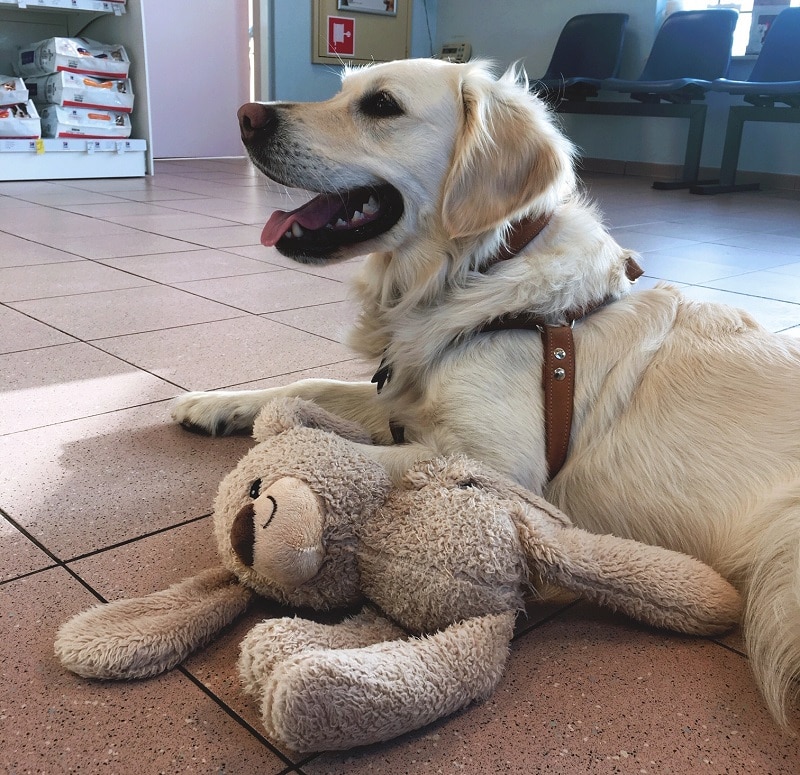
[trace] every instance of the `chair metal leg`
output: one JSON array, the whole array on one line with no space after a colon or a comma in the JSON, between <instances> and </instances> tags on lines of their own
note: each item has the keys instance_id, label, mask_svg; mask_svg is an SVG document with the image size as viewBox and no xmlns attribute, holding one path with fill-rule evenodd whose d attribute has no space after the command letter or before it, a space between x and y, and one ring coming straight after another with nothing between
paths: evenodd
<instances>
[{"instance_id":1,"label":"chair metal leg","mask_svg":"<svg viewBox=\"0 0 800 775\"><path fill-rule=\"evenodd\" d=\"M706 104L686 104L687 111L686 116L689 120L689 127L688 131L682 179L675 181L654 181L651 187L657 190L673 190L684 189L704 183L698 180L699 169L707 108Z\"/></svg>"},{"instance_id":2,"label":"chair metal leg","mask_svg":"<svg viewBox=\"0 0 800 775\"><path fill-rule=\"evenodd\" d=\"M705 184L698 183L690 188L691 193L709 195L742 191L758 190L761 186L757 183L743 184L734 184L737 170L744 124L751 110L750 106L732 106L729 111L721 165L719 183Z\"/></svg>"},{"instance_id":3,"label":"chair metal leg","mask_svg":"<svg viewBox=\"0 0 800 775\"><path fill-rule=\"evenodd\" d=\"M660 190L687 188L698 184L698 175L707 108L706 104L690 103L644 103L636 102L587 100L582 102L568 101L560 103L555 110L560 113L676 118L685 118L689 120L689 127L682 175L682 179L677 181L658 181L653 183L653 187Z\"/></svg>"},{"instance_id":4,"label":"chair metal leg","mask_svg":"<svg viewBox=\"0 0 800 775\"><path fill-rule=\"evenodd\" d=\"M753 106L746 105L730 107L720 173L720 183L715 185L695 185L690 190L693 194L713 194L759 190L759 183L738 184L734 181L736 177L744 123L748 121L770 123L800 123L800 109L795 107Z\"/></svg>"}]
</instances>

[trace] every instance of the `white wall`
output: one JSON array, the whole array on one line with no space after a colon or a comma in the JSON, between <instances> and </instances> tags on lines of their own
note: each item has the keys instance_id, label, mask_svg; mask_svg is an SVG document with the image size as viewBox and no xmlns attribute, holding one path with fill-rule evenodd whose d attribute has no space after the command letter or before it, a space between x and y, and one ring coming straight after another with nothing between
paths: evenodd
<instances>
[{"instance_id":1,"label":"white wall","mask_svg":"<svg viewBox=\"0 0 800 775\"><path fill-rule=\"evenodd\" d=\"M639 73L652 43L657 25L656 20L663 0L573 0L506 0L494 3L483 0L439 0L438 9L437 34L440 43L452 39L470 41L473 49L473 57L491 59L504 66L520 59L532 79L543 74L550 60L559 33L567 20L578 14L604 11L629 13L630 19L621 68L622 75L634 77Z\"/></svg>"},{"instance_id":2,"label":"white wall","mask_svg":"<svg viewBox=\"0 0 800 775\"><path fill-rule=\"evenodd\" d=\"M450 39L465 39L472 43L474 56L491 58L505 65L521 58L533 79L545 71L559 33L567 19L581 12L627 12L630 16L620 76L634 78L640 74L658 28L670 3L666 0L508 0L494 4L484 0L438 0L437 43ZM587 157L682 165L688 121L678 119L666 119L563 115L564 129ZM746 124L739 166L740 170L800 175L800 124ZM707 99L709 107L701 165L718 168L721 160L728 105L742 103L740 99L711 94ZM745 77L752 63L733 63L740 71L732 77Z\"/></svg>"},{"instance_id":3,"label":"white wall","mask_svg":"<svg viewBox=\"0 0 800 775\"><path fill-rule=\"evenodd\" d=\"M146 34L153 150L156 157L213 157L242 155L242 149L236 116L237 108L249 99L248 24L248 0L203 0L192 13L184 0L142 0Z\"/></svg>"}]
</instances>

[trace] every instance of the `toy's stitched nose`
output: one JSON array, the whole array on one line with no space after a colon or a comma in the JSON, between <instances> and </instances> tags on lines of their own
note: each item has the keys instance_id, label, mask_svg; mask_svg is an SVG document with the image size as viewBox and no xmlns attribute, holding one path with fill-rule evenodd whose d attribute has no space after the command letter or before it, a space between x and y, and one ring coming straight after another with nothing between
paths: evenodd
<instances>
[{"instance_id":1,"label":"toy's stitched nose","mask_svg":"<svg viewBox=\"0 0 800 775\"><path fill-rule=\"evenodd\" d=\"M278 123L278 117L277 110L272 106L260 103L246 103L240 107L237 113L242 139L245 143L250 142L259 134L263 136L273 133Z\"/></svg>"},{"instance_id":2,"label":"toy's stitched nose","mask_svg":"<svg viewBox=\"0 0 800 775\"><path fill-rule=\"evenodd\" d=\"M254 521L255 511L253 503L247 503L237 514L233 522L230 535L231 545L236 555L243 564L248 567L252 566L254 557L253 550L255 537L254 532Z\"/></svg>"}]
</instances>

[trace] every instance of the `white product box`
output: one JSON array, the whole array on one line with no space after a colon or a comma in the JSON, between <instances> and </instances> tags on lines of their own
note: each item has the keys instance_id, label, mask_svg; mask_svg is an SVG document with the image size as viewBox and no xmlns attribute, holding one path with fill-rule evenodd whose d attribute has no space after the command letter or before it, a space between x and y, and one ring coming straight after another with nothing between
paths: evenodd
<instances>
[{"instance_id":1,"label":"white product box","mask_svg":"<svg viewBox=\"0 0 800 775\"><path fill-rule=\"evenodd\" d=\"M116 44L106 44L83 38L73 38L53 37L21 48L18 57L18 74L24 77L46 75L62 71L80 73L106 79L127 78L130 64L128 57L123 46Z\"/></svg>"},{"instance_id":2,"label":"white product box","mask_svg":"<svg viewBox=\"0 0 800 775\"><path fill-rule=\"evenodd\" d=\"M53 105L41 106L41 122L42 136L48 138L122 139L130 137L131 131L130 117L126 114L85 108L69 108Z\"/></svg>"},{"instance_id":3,"label":"white product box","mask_svg":"<svg viewBox=\"0 0 800 775\"><path fill-rule=\"evenodd\" d=\"M40 118L32 101L26 103L13 105L0 106L0 138L33 139L40 139L42 132Z\"/></svg>"},{"instance_id":4,"label":"white product box","mask_svg":"<svg viewBox=\"0 0 800 775\"><path fill-rule=\"evenodd\" d=\"M124 113L131 113L133 107L134 97L130 79L102 80L87 75L62 71L52 75L26 79L25 83L30 91L30 98L38 104L53 104L68 107L96 108Z\"/></svg>"},{"instance_id":5,"label":"white product box","mask_svg":"<svg viewBox=\"0 0 800 775\"><path fill-rule=\"evenodd\" d=\"M26 87L22 79L14 76L8 76L0 74L0 106L27 103L30 96Z\"/></svg>"}]
</instances>

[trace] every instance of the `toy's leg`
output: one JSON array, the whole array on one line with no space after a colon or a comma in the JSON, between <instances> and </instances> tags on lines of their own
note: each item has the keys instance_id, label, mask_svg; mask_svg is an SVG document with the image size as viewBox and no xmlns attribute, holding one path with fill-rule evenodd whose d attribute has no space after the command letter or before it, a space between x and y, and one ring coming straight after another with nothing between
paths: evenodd
<instances>
[{"instance_id":1,"label":"toy's leg","mask_svg":"<svg viewBox=\"0 0 800 775\"><path fill-rule=\"evenodd\" d=\"M294 656L277 665L263 687L262 720L269 734L297 751L315 751L347 748L386 740L423 726L464 707L472 701L488 697L500 680L506 660L515 617L513 612L464 620L430 636L380 643L362 648L338 650L319 650Z\"/></svg>"},{"instance_id":2,"label":"toy's leg","mask_svg":"<svg viewBox=\"0 0 800 775\"><path fill-rule=\"evenodd\" d=\"M167 589L143 597L116 601L96 606L73 617L59 629L55 644L55 652L65 667L83 677L125 679L150 677L174 667L193 651L206 643L245 609L253 592L241 586L232 572L216 567L173 585Z\"/></svg>"},{"instance_id":3,"label":"toy's leg","mask_svg":"<svg viewBox=\"0 0 800 775\"><path fill-rule=\"evenodd\" d=\"M263 683L267 681L276 665L294 655L316 650L360 648L385 641L391 641L407 637L406 632L367 607L358 614L334 625L319 623L296 617L288 617L263 621L254 627L242 641L238 667L245 691L254 696L261 696Z\"/></svg>"}]
</instances>

